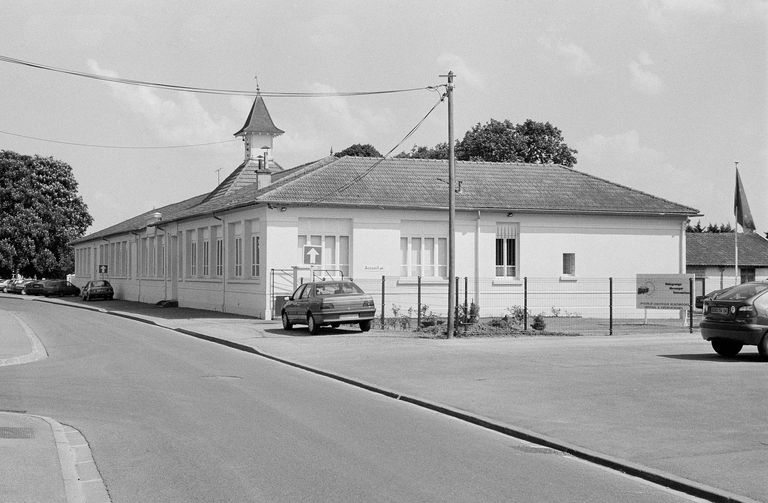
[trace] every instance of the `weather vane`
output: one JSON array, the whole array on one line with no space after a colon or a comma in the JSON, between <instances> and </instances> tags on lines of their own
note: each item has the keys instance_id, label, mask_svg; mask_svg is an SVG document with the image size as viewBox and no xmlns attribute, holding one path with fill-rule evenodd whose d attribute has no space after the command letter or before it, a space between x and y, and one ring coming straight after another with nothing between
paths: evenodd
<instances>
[{"instance_id":1,"label":"weather vane","mask_svg":"<svg viewBox=\"0 0 768 503\"><path fill-rule=\"evenodd\" d=\"M260 88L258 80L258 76L257 73L254 77L254 78L256 81L257 94L260 93Z\"/></svg>"}]
</instances>

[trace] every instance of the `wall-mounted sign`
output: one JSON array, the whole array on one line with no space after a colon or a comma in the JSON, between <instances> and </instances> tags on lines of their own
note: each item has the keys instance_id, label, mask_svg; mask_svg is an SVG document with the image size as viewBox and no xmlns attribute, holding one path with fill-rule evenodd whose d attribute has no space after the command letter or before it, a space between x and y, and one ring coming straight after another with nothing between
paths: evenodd
<instances>
[{"instance_id":1,"label":"wall-mounted sign","mask_svg":"<svg viewBox=\"0 0 768 503\"><path fill-rule=\"evenodd\" d=\"M684 309L690 307L690 291L692 274L636 274L636 307L647 309Z\"/></svg>"},{"instance_id":2,"label":"wall-mounted sign","mask_svg":"<svg viewBox=\"0 0 768 503\"><path fill-rule=\"evenodd\" d=\"M303 263L310 265L318 265L322 264L322 247L318 245L304 245L303 250Z\"/></svg>"},{"instance_id":3,"label":"wall-mounted sign","mask_svg":"<svg viewBox=\"0 0 768 503\"><path fill-rule=\"evenodd\" d=\"M101 274L107 274L108 272L108 265L104 264L102 264L98 266L99 272Z\"/></svg>"}]
</instances>

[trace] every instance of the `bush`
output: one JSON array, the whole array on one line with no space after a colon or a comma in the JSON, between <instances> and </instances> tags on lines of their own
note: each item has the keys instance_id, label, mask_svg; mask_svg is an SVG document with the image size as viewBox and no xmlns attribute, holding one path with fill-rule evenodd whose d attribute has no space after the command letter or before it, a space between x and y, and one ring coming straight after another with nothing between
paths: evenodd
<instances>
[{"instance_id":1,"label":"bush","mask_svg":"<svg viewBox=\"0 0 768 503\"><path fill-rule=\"evenodd\" d=\"M533 321L531 325L531 328L538 331L542 331L545 329L546 325L543 314L540 313L535 316L534 315Z\"/></svg>"}]
</instances>

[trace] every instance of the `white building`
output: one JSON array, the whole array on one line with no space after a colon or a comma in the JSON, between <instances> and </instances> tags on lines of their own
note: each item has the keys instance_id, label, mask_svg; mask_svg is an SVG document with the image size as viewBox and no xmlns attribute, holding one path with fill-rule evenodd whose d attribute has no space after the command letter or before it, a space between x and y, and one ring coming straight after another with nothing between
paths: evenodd
<instances>
[{"instance_id":1,"label":"white building","mask_svg":"<svg viewBox=\"0 0 768 503\"><path fill-rule=\"evenodd\" d=\"M275 298L289 291L299 281L314 274L350 277L362 284L377 285L383 276L394 279L395 288L412 289L420 276L423 285L441 286L447 284L447 160L329 157L284 171L272 158L273 139L280 134L259 95L239 135L245 139L245 160L214 191L154 210L74 241L77 283L107 276L119 298L150 303L174 299L182 306L272 318ZM550 277L571 287L584 277L633 277L637 273L684 273L686 269L686 219L699 211L558 165L458 161L455 168L460 189L456 195L456 275L471 278L472 298L481 305L479 282L482 277L500 289L519 287L524 277ZM102 264L107 266L107 275L98 273Z\"/></svg>"}]
</instances>

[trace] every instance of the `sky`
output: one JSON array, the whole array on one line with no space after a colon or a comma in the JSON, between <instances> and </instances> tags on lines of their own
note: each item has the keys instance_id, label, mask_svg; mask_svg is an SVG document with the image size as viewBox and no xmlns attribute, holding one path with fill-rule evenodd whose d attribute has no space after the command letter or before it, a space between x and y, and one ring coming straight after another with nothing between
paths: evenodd
<instances>
[{"instance_id":1,"label":"sky","mask_svg":"<svg viewBox=\"0 0 768 503\"><path fill-rule=\"evenodd\" d=\"M175 0L71 1L5 1L0 19L0 56L91 74L182 86L254 92L258 84L262 92L348 92L411 89L418 91L366 96L302 98L265 97L273 122L286 133L275 139L273 156L285 169L312 161L356 143L371 143L383 154L396 146L395 153L447 141L447 105L443 101L406 142L398 144L438 101L439 93L425 88L446 83L445 73L455 72L454 123L457 140L476 124L496 120L550 122L561 130L567 144L578 151L575 169L700 210L691 222L732 224L736 161L758 231L768 232L768 17L768 0L556 0L293 1ZM155 208L209 192L243 161L243 143L232 135L243 125L254 98L245 94L218 95L175 91L107 82L0 61L0 149L57 158L70 165L94 221L90 233Z\"/></svg>"}]
</instances>

